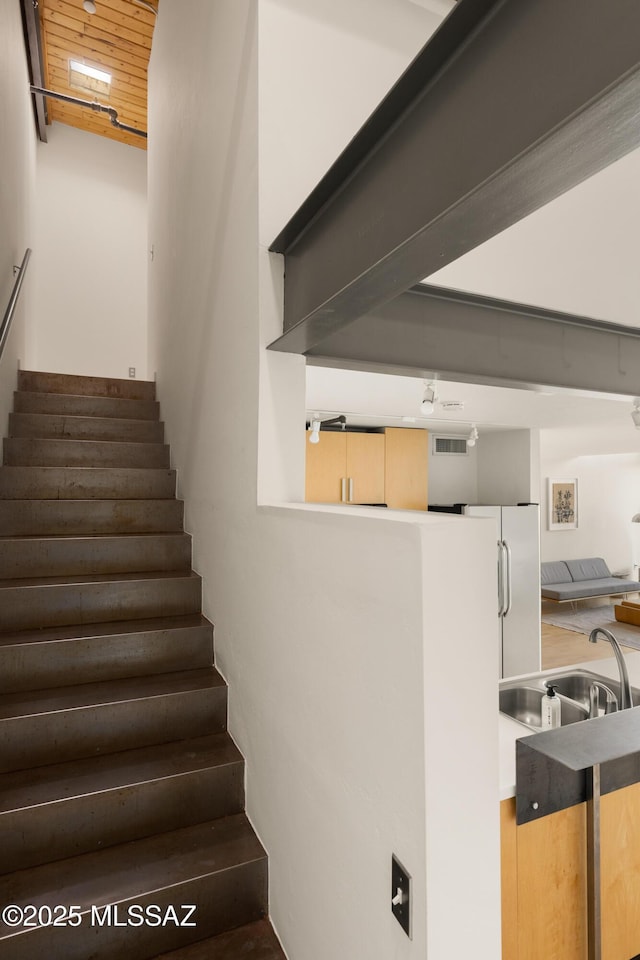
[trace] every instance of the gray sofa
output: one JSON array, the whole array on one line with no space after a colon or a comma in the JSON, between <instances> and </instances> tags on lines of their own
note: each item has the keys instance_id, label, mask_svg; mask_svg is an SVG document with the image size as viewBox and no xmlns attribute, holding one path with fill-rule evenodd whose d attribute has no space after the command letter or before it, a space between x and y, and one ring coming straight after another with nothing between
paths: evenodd
<instances>
[{"instance_id":1,"label":"gray sofa","mask_svg":"<svg viewBox=\"0 0 640 960\"><path fill-rule=\"evenodd\" d=\"M640 582L628 580L618 577L613 577L604 559L595 557L573 560L545 562L541 563L541 598L561 602L603 596L621 595L640 591Z\"/></svg>"}]
</instances>

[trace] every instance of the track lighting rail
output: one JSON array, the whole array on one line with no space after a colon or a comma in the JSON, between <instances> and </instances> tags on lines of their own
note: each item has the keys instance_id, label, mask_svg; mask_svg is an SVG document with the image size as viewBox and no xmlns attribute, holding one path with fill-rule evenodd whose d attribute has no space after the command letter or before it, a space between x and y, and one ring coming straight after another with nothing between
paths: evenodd
<instances>
[{"instance_id":1,"label":"track lighting rail","mask_svg":"<svg viewBox=\"0 0 640 960\"><path fill-rule=\"evenodd\" d=\"M32 251L30 248L27 248L20 266L14 266L15 283L0 327L0 359L2 356L3 350L8 336L17 304Z\"/></svg>"},{"instance_id":2,"label":"track lighting rail","mask_svg":"<svg viewBox=\"0 0 640 960\"><path fill-rule=\"evenodd\" d=\"M118 114L115 108L102 104L97 101L90 101L31 85L30 88L31 93L41 95L45 97L89 108L97 112L105 113L109 115L111 124L118 129L147 139L147 132L126 124L121 123L118 119Z\"/></svg>"}]
</instances>

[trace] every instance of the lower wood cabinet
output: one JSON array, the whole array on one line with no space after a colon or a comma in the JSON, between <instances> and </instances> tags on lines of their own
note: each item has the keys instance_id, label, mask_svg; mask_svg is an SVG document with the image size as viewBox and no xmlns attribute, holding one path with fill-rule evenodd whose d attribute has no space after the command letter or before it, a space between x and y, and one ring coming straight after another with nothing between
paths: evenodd
<instances>
[{"instance_id":1,"label":"lower wood cabinet","mask_svg":"<svg viewBox=\"0 0 640 960\"><path fill-rule=\"evenodd\" d=\"M306 471L305 498L307 502L370 504L386 503L389 508L427 510L427 472L428 438L427 431L414 429L391 428L382 433L341 432L323 431L317 444L306 443Z\"/></svg>"},{"instance_id":2,"label":"lower wood cabinet","mask_svg":"<svg viewBox=\"0 0 640 960\"><path fill-rule=\"evenodd\" d=\"M586 804L573 806L530 823L516 826L514 798L501 803L502 925L502 960L588 960L587 919ZM640 953L640 784L635 784L601 797L602 960L634 960Z\"/></svg>"}]
</instances>

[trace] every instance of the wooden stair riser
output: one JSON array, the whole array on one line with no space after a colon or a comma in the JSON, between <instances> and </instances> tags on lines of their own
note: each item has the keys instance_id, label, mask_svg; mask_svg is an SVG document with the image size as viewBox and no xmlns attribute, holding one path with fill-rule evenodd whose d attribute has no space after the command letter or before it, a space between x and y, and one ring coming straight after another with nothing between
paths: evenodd
<instances>
[{"instance_id":1,"label":"wooden stair riser","mask_svg":"<svg viewBox=\"0 0 640 960\"><path fill-rule=\"evenodd\" d=\"M69 761L97 755L203 736L222 731L226 724L226 687L221 686L151 697L142 697L124 702L102 703L0 719L0 772L7 772Z\"/></svg>"},{"instance_id":2,"label":"wooden stair riser","mask_svg":"<svg viewBox=\"0 0 640 960\"><path fill-rule=\"evenodd\" d=\"M0 814L0 842L3 854L0 870L8 864L15 870L36 866L214 819L240 813L244 806L243 761L239 759L234 762L195 770L95 792Z\"/></svg>"},{"instance_id":3,"label":"wooden stair riser","mask_svg":"<svg viewBox=\"0 0 640 960\"><path fill-rule=\"evenodd\" d=\"M35 414L19 414L11 413L9 420L9 438L63 439L147 443L164 443L164 424L158 421L113 419L77 416L73 417Z\"/></svg>"},{"instance_id":4,"label":"wooden stair riser","mask_svg":"<svg viewBox=\"0 0 640 960\"><path fill-rule=\"evenodd\" d=\"M116 379L60 374L44 372L20 370L18 376L18 387L19 391L65 394L76 396L94 396L151 401L155 400L155 382L130 379Z\"/></svg>"},{"instance_id":5,"label":"wooden stair riser","mask_svg":"<svg viewBox=\"0 0 640 960\"><path fill-rule=\"evenodd\" d=\"M90 536L111 534L177 533L183 531L183 501L168 500L95 500L90 502L79 500L0 500L0 529L5 537L44 536Z\"/></svg>"},{"instance_id":6,"label":"wooden stair riser","mask_svg":"<svg viewBox=\"0 0 640 960\"><path fill-rule=\"evenodd\" d=\"M35 631L18 634L0 644L0 694L123 679L209 667L213 662L213 632L211 624L203 621L203 625L180 626L180 617L164 621L165 626L136 627L133 621L128 623L131 632L92 634L90 628L85 628L86 636L59 637L61 633L74 633L72 628L36 631L44 637L34 640Z\"/></svg>"},{"instance_id":7,"label":"wooden stair riser","mask_svg":"<svg viewBox=\"0 0 640 960\"><path fill-rule=\"evenodd\" d=\"M261 920L177 950L162 954L156 960L240 960L285 960L281 947L268 920Z\"/></svg>"},{"instance_id":8,"label":"wooden stair riser","mask_svg":"<svg viewBox=\"0 0 640 960\"><path fill-rule=\"evenodd\" d=\"M0 500L66 500L155 499L171 498L175 495L176 476L174 470L145 468L73 467L50 467L8 466L0 468Z\"/></svg>"},{"instance_id":9,"label":"wooden stair riser","mask_svg":"<svg viewBox=\"0 0 640 960\"><path fill-rule=\"evenodd\" d=\"M14 412L19 413L36 413L65 416L96 417L151 421L159 419L159 405L157 401L134 400L113 398L60 395L48 393L33 393L19 391L14 394Z\"/></svg>"},{"instance_id":10,"label":"wooden stair riser","mask_svg":"<svg viewBox=\"0 0 640 960\"><path fill-rule=\"evenodd\" d=\"M106 580L40 585L0 585L0 629L7 631L42 627L109 622L122 620L177 616L199 613L201 606L201 580L194 576L168 576L154 579Z\"/></svg>"},{"instance_id":11,"label":"wooden stair riser","mask_svg":"<svg viewBox=\"0 0 640 960\"><path fill-rule=\"evenodd\" d=\"M57 577L79 575L164 571L182 571L191 569L191 539L187 534L157 534L90 537L18 538L0 539L0 579L35 577Z\"/></svg>"},{"instance_id":12,"label":"wooden stair riser","mask_svg":"<svg viewBox=\"0 0 640 960\"><path fill-rule=\"evenodd\" d=\"M118 918L125 918L130 904L159 907L161 915L171 907L177 908L177 915L182 916L181 905L194 905L195 927L177 927L172 924L161 926L100 926L91 922L91 911L86 911L79 927L42 927L9 937L5 943L0 938L0 954L3 960L88 960L111 960L121 957L149 960L161 952L216 935L226 929L257 921L265 915L267 901L267 857L262 860L239 864L224 871L204 876L118 901Z\"/></svg>"},{"instance_id":13,"label":"wooden stair riser","mask_svg":"<svg viewBox=\"0 0 640 960\"><path fill-rule=\"evenodd\" d=\"M0 903L41 906L73 903L87 919L78 927L43 926L30 930L10 930L0 922L0 956L5 960L106 960L117 956L147 958L261 918L266 909L266 855L244 814L211 821L0 877ZM195 904L194 927L91 925L91 907L117 903L122 918L129 904L156 904L164 907Z\"/></svg>"},{"instance_id":14,"label":"wooden stair riser","mask_svg":"<svg viewBox=\"0 0 640 960\"><path fill-rule=\"evenodd\" d=\"M170 468L169 447L163 444L151 443L122 443L107 441L36 439L27 438L4 438L4 466L59 466L104 467Z\"/></svg>"}]
</instances>

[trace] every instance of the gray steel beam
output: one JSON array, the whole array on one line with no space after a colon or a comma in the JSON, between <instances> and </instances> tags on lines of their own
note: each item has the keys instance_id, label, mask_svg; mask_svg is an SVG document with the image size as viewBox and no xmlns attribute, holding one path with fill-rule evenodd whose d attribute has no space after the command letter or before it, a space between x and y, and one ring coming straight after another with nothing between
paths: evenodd
<instances>
[{"instance_id":1,"label":"gray steel beam","mask_svg":"<svg viewBox=\"0 0 640 960\"><path fill-rule=\"evenodd\" d=\"M285 254L285 331L295 331L296 352L306 352L349 321L371 311L633 149L640 144L640 2L632 0L462 0L273 244L271 250Z\"/></svg>"},{"instance_id":2,"label":"gray steel beam","mask_svg":"<svg viewBox=\"0 0 640 960\"><path fill-rule=\"evenodd\" d=\"M313 364L467 382L516 387L549 386L633 396L640 396L640 330L586 318L421 284L377 310L341 328L305 353L309 362ZM289 334L285 334L273 347L286 352Z\"/></svg>"},{"instance_id":3,"label":"gray steel beam","mask_svg":"<svg viewBox=\"0 0 640 960\"><path fill-rule=\"evenodd\" d=\"M42 44L39 15L39 4L33 0L22 0L22 10L26 49L31 83L39 87L43 85L44 76ZM46 126L48 121L48 116L45 98L39 94L33 94L33 99L36 127L39 138L42 142L47 142Z\"/></svg>"}]
</instances>

